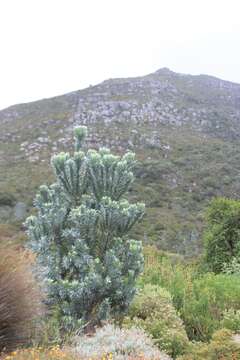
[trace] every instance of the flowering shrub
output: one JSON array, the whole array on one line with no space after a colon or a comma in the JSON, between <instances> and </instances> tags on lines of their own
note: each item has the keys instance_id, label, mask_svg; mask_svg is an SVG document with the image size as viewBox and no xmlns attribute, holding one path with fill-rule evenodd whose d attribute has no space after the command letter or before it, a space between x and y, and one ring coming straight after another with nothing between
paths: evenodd
<instances>
[{"instance_id":1,"label":"flowering shrub","mask_svg":"<svg viewBox=\"0 0 240 360\"><path fill-rule=\"evenodd\" d=\"M149 334L152 336L156 344L163 350L174 357L183 353L188 343L188 339L181 320L178 316L172 304L171 296L167 290L153 285L146 285L140 293L135 298L130 308L129 317L124 320L125 326L133 325L144 329Z\"/></svg>"},{"instance_id":2,"label":"flowering shrub","mask_svg":"<svg viewBox=\"0 0 240 360\"><path fill-rule=\"evenodd\" d=\"M121 360L130 359L142 359L155 360L153 359L165 360L170 359L165 355L160 353L158 349L154 347L152 340L142 330L134 328L128 329L121 329L109 324L101 328L99 328L93 336L80 336L76 338L75 353L79 355L80 358L85 359L98 359L102 358L107 359Z\"/></svg>"}]
</instances>

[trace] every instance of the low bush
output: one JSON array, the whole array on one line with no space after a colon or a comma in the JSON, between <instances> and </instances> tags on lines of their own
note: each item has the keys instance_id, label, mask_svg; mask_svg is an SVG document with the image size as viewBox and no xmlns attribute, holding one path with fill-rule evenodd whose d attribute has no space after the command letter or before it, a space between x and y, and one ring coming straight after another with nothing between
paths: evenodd
<instances>
[{"instance_id":1,"label":"low bush","mask_svg":"<svg viewBox=\"0 0 240 360\"><path fill-rule=\"evenodd\" d=\"M0 206L14 206L14 205L16 201L15 197L12 194L0 192Z\"/></svg>"},{"instance_id":2,"label":"low bush","mask_svg":"<svg viewBox=\"0 0 240 360\"><path fill-rule=\"evenodd\" d=\"M152 341L142 330L134 328L128 329L121 329L110 324L108 324L101 328L97 329L96 333L92 336L80 336L75 339L75 349L74 353L82 359L106 359L123 360L130 359L167 360L168 358L165 354L161 354L159 350L154 346Z\"/></svg>"},{"instance_id":3,"label":"low bush","mask_svg":"<svg viewBox=\"0 0 240 360\"><path fill-rule=\"evenodd\" d=\"M72 333L63 332L61 328L59 318L58 320L58 315L56 310L50 307L50 311L48 311L42 319L37 319L38 321L37 333L33 335L33 339L32 343L36 348L41 347L45 348L58 346L62 345L66 340L67 342L72 335Z\"/></svg>"},{"instance_id":4,"label":"low bush","mask_svg":"<svg viewBox=\"0 0 240 360\"><path fill-rule=\"evenodd\" d=\"M188 339L182 322L173 306L171 296L167 290L153 285L146 285L140 293L135 298L130 308L129 315L123 323L127 326L136 326L145 330L148 334L152 336L155 342L161 350L165 351L170 355L174 357L184 352L188 343Z\"/></svg>"},{"instance_id":5,"label":"low bush","mask_svg":"<svg viewBox=\"0 0 240 360\"><path fill-rule=\"evenodd\" d=\"M32 321L39 315L42 310L39 291L32 277L29 265L29 258L26 258L23 254L16 250L9 250L1 248L0 259L0 352L14 349L18 346L30 341L32 326Z\"/></svg>"},{"instance_id":6,"label":"low bush","mask_svg":"<svg viewBox=\"0 0 240 360\"><path fill-rule=\"evenodd\" d=\"M184 299L184 304L180 312L190 339L193 339L203 341L209 341L213 333L213 332L221 328L222 315L225 310L231 308L235 310L240 310L240 277L236 275L231 275L207 273L200 278L193 281L192 286L185 294Z\"/></svg>"},{"instance_id":7,"label":"low bush","mask_svg":"<svg viewBox=\"0 0 240 360\"><path fill-rule=\"evenodd\" d=\"M240 343L236 342L231 331L226 329L221 329L214 334L210 343L198 343L192 344L189 348L188 353L184 355L177 358L179 360L235 360L240 359Z\"/></svg>"},{"instance_id":8,"label":"low bush","mask_svg":"<svg viewBox=\"0 0 240 360\"><path fill-rule=\"evenodd\" d=\"M224 263L223 265L223 269L222 271L226 274L236 274L240 275L240 257L235 257L228 263Z\"/></svg>"},{"instance_id":9,"label":"low bush","mask_svg":"<svg viewBox=\"0 0 240 360\"><path fill-rule=\"evenodd\" d=\"M145 269L143 274L140 279L139 284L141 288L146 284L157 285L166 289L170 292L173 303L184 324L187 333L190 340L203 341L209 341L214 331L223 327L222 321L224 311L232 308L234 312L240 309L240 300L239 296L240 290L240 277L236 274L223 274L205 273L202 263L202 268L199 267L198 263L194 263L187 264L180 260L173 259L170 255L159 251L155 248L155 252L151 251L151 261L145 261ZM148 250L147 256L150 254Z\"/></svg>"},{"instance_id":10,"label":"low bush","mask_svg":"<svg viewBox=\"0 0 240 360\"><path fill-rule=\"evenodd\" d=\"M148 284L156 285L162 287L166 289L170 292L174 306L178 312L183 306L184 302L185 294L192 286L192 282L195 275L194 270L195 272L194 266L185 264L181 256L160 251L155 247L151 247L147 246L144 251L145 259L145 265L144 272L140 278L139 285L141 288Z\"/></svg>"},{"instance_id":11,"label":"low bush","mask_svg":"<svg viewBox=\"0 0 240 360\"><path fill-rule=\"evenodd\" d=\"M221 322L222 327L225 328L229 329L236 332L240 332L240 310L228 309L229 310L225 310L223 314L223 318Z\"/></svg>"}]
</instances>

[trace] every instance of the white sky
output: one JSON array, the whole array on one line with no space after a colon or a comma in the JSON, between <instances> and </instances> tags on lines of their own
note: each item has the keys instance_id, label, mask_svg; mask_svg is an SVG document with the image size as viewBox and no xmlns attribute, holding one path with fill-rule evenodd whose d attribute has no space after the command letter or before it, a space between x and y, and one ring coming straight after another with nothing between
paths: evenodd
<instances>
[{"instance_id":1,"label":"white sky","mask_svg":"<svg viewBox=\"0 0 240 360\"><path fill-rule=\"evenodd\" d=\"M240 83L240 0L235 0L0 0L0 109L13 104L57 95L86 87L109 78L144 75L163 67L169 67L172 71L195 74L204 73Z\"/></svg>"}]
</instances>

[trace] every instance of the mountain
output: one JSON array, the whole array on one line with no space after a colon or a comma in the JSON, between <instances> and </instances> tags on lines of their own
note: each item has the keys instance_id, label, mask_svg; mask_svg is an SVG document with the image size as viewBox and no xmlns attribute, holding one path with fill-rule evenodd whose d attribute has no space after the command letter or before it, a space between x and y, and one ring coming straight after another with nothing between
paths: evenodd
<instances>
[{"instance_id":1,"label":"mountain","mask_svg":"<svg viewBox=\"0 0 240 360\"><path fill-rule=\"evenodd\" d=\"M2 222L15 222L20 223L31 209L34 195L41 183L50 183L53 179L50 166L50 156L54 153L71 149L72 129L76 124L86 124L89 129L88 145L92 147L107 146L119 154L128 149L135 151L139 162L136 172L136 182L130 192L132 199L145 201L147 205L147 213L143 222L137 229L135 235L147 242L156 242L161 248L186 254L194 254L201 251L201 234L203 226L203 211L212 197L222 195L239 199L240 181L240 84L224 81L208 75L193 75L175 73L165 67L153 73L142 77L114 79L107 80L95 86L49 99L12 106L0 112L0 218Z\"/></svg>"}]
</instances>

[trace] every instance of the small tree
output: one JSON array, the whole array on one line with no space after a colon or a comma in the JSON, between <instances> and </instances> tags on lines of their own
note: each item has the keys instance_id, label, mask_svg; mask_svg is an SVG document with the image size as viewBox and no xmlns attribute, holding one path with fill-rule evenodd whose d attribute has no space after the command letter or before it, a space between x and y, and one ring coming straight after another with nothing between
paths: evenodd
<instances>
[{"instance_id":1,"label":"small tree","mask_svg":"<svg viewBox=\"0 0 240 360\"><path fill-rule=\"evenodd\" d=\"M205 257L205 261L208 266L209 270L213 271L217 273L222 271L226 265L231 263L234 258L239 258L240 254L240 201L223 198L218 198L213 200L208 209L206 214L207 226L204 235Z\"/></svg>"},{"instance_id":2,"label":"small tree","mask_svg":"<svg viewBox=\"0 0 240 360\"><path fill-rule=\"evenodd\" d=\"M144 213L144 203L131 204L123 198L134 179L132 171L135 164L134 153L127 152L123 157L112 155L108 149L102 148L98 151L93 150L85 151L81 150L84 139L87 134L87 127L77 127L75 131L75 151L72 156L68 153L61 153L52 157L51 163L55 173L57 181L49 187L45 185L41 186L34 203L37 210L37 215L28 217L26 223L32 249L37 253L38 260L44 271L50 303L58 308L61 321L64 326L74 327L84 323L93 325L110 315L115 316L122 314L126 311L134 295L136 278L142 270L143 264L143 259L141 242L129 239L127 234L134 224L141 219Z\"/></svg>"}]
</instances>

